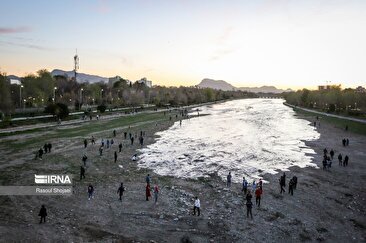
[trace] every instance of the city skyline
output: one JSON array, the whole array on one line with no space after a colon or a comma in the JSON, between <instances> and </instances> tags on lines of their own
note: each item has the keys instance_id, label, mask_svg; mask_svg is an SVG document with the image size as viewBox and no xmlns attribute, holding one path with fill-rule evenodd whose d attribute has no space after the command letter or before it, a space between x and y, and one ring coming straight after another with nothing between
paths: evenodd
<instances>
[{"instance_id":1,"label":"city skyline","mask_svg":"<svg viewBox=\"0 0 366 243\"><path fill-rule=\"evenodd\" d=\"M153 1L86 1L82 0L50 2L40 0L36 1L4 1L2 5L6 11L0 15L0 71L20 76L35 72L40 69L60 69L68 71L73 69L73 56L77 47L80 58L80 72L107 77L119 76L135 81L145 76L155 84L170 86L186 86L195 85L205 78L224 80L237 87L270 85L279 88L314 88L329 81L333 84L342 84L343 88L350 87L365 86L366 76L364 69L366 50L366 35L362 28L366 25L366 3L362 1L268 1L232 1L228 4L223 1Z\"/></svg>"}]
</instances>

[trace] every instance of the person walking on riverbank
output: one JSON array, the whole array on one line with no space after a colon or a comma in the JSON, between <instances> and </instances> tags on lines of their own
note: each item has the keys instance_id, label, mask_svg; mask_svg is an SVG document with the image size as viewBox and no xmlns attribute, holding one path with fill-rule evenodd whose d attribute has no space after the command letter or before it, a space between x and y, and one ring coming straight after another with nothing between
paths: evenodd
<instances>
[{"instance_id":1,"label":"person walking on riverbank","mask_svg":"<svg viewBox=\"0 0 366 243\"><path fill-rule=\"evenodd\" d=\"M85 168L82 166L80 166L80 181L83 179L85 179Z\"/></svg>"},{"instance_id":2,"label":"person walking on riverbank","mask_svg":"<svg viewBox=\"0 0 366 243\"><path fill-rule=\"evenodd\" d=\"M113 136L116 137L116 130L113 130Z\"/></svg>"},{"instance_id":3,"label":"person walking on riverbank","mask_svg":"<svg viewBox=\"0 0 366 243\"><path fill-rule=\"evenodd\" d=\"M107 149L109 149L110 145L110 140L108 138L106 144L107 145Z\"/></svg>"},{"instance_id":4,"label":"person walking on riverbank","mask_svg":"<svg viewBox=\"0 0 366 243\"><path fill-rule=\"evenodd\" d=\"M146 187L146 201L149 201L149 199L151 196L151 191L150 184L147 184Z\"/></svg>"},{"instance_id":5,"label":"person walking on riverbank","mask_svg":"<svg viewBox=\"0 0 366 243\"><path fill-rule=\"evenodd\" d=\"M158 185L156 183L153 190L154 194L154 203L156 204L158 199L159 189Z\"/></svg>"},{"instance_id":6,"label":"person walking on riverbank","mask_svg":"<svg viewBox=\"0 0 366 243\"><path fill-rule=\"evenodd\" d=\"M246 195L246 199L245 197L246 201L251 201L252 197L251 191L249 190Z\"/></svg>"},{"instance_id":7,"label":"person walking on riverbank","mask_svg":"<svg viewBox=\"0 0 366 243\"><path fill-rule=\"evenodd\" d=\"M347 154L344 159L343 164L344 167L348 166L348 164L349 158Z\"/></svg>"},{"instance_id":8,"label":"person walking on riverbank","mask_svg":"<svg viewBox=\"0 0 366 243\"><path fill-rule=\"evenodd\" d=\"M258 187L259 186L261 190L263 190L262 186L263 188L263 182L261 178L260 178L258 183Z\"/></svg>"},{"instance_id":9,"label":"person walking on riverbank","mask_svg":"<svg viewBox=\"0 0 366 243\"><path fill-rule=\"evenodd\" d=\"M92 145L95 145L95 140L94 136L92 136L91 141Z\"/></svg>"},{"instance_id":10,"label":"person walking on riverbank","mask_svg":"<svg viewBox=\"0 0 366 243\"><path fill-rule=\"evenodd\" d=\"M257 187L255 180L253 180L252 187L252 192L254 193Z\"/></svg>"},{"instance_id":11,"label":"person walking on riverbank","mask_svg":"<svg viewBox=\"0 0 366 243\"><path fill-rule=\"evenodd\" d=\"M88 145L87 139L84 139L84 148L87 148L87 143Z\"/></svg>"},{"instance_id":12,"label":"person walking on riverbank","mask_svg":"<svg viewBox=\"0 0 366 243\"><path fill-rule=\"evenodd\" d=\"M83 165L86 166L87 157L85 153L82 158Z\"/></svg>"},{"instance_id":13,"label":"person walking on riverbank","mask_svg":"<svg viewBox=\"0 0 366 243\"><path fill-rule=\"evenodd\" d=\"M251 200L246 202L247 212L247 217L248 219L250 214L251 220L252 218L253 220L252 209L253 204Z\"/></svg>"},{"instance_id":14,"label":"person walking on riverbank","mask_svg":"<svg viewBox=\"0 0 366 243\"><path fill-rule=\"evenodd\" d=\"M124 132L124 138L126 141L127 137L127 132Z\"/></svg>"},{"instance_id":15,"label":"person walking on riverbank","mask_svg":"<svg viewBox=\"0 0 366 243\"><path fill-rule=\"evenodd\" d=\"M281 176L279 180L280 186L280 190L281 188L280 193L282 194L283 191L285 194L285 188L284 190L285 186L285 174Z\"/></svg>"},{"instance_id":16,"label":"person walking on riverbank","mask_svg":"<svg viewBox=\"0 0 366 243\"><path fill-rule=\"evenodd\" d=\"M41 161L42 159L43 153L44 153L42 148L40 148L38 152L38 156Z\"/></svg>"},{"instance_id":17,"label":"person walking on riverbank","mask_svg":"<svg viewBox=\"0 0 366 243\"><path fill-rule=\"evenodd\" d=\"M122 197L125 190L125 188L123 184L123 182L121 182L120 186L117 191L117 194L119 194L119 200L122 201Z\"/></svg>"},{"instance_id":18,"label":"person walking on riverbank","mask_svg":"<svg viewBox=\"0 0 366 243\"><path fill-rule=\"evenodd\" d=\"M122 141L119 145L119 153L121 153L122 149Z\"/></svg>"},{"instance_id":19,"label":"person walking on riverbank","mask_svg":"<svg viewBox=\"0 0 366 243\"><path fill-rule=\"evenodd\" d=\"M141 137L140 135L139 140L141 147L143 146L144 139L142 135Z\"/></svg>"},{"instance_id":20,"label":"person walking on riverbank","mask_svg":"<svg viewBox=\"0 0 366 243\"><path fill-rule=\"evenodd\" d=\"M46 223L47 210L46 209L44 205L42 205L38 216L42 217L40 218L40 222L39 222L41 225L42 221L45 223Z\"/></svg>"},{"instance_id":21,"label":"person walking on riverbank","mask_svg":"<svg viewBox=\"0 0 366 243\"><path fill-rule=\"evenodd\" d=\"M200 200L196 195L195 199L193 211L193 215L196 215L196 209L197 211L197 216L200 216Z\"/></svg>"},{"instance_id":22,"label":"person walking on riverbank","mask_svg":"<svg viewBox=\"0 0 366 243\"><path fill-rule=\"evenodd\" d=\"M150 174L148 174L145 179L146 182L149 186L151 182L151 179Z\"/></svg>"},{"instance_id":23,"label":"person walking on riverbank","mask_svg":"<svg viewBox=\"0 0 366 243\"><path fill-rule=\"evenodd\" d=\"M331 148L330 154L331 160L333 160L334 154L333 148L332 150Z\"/></svg>"},{"instance_id":24,"label":"person walking on riverbank","mask_svg":"<svg viewBox=\"0 0 366 243\"><path fill-rule=\"evenodd\" d=\"M89 184L88 188L87 192L88 190L88 200L92 200L90 199L95 197L93 195L94 193L94 187L90 184Z\"/></svg>"},{"instance_id":25,"label":"person walking on riverbank","mask_svg":"<svg viewBox=\"0 0 366 243\"><path fill-rule=\"evenodd\" d=\"M103 146L100 146L99 151L100 156L104 155L103 154Z\"/></svg>"},{"instance_id":26,"label":"person walking on riverbank","mask_svg":"<svg viewBox=\"0 0 366 243\"><path fill-rule=\"evenodd\" d=\"M130 139L131 141L131 145L133 145L134 141L134 137L132 135Z\"/></svg>"},{"instance_id":27,"label":"person walking on riverbank","mask_svg":"<svg viewBox=\"0 0 366 243\"><path fill-rule=\"evenodd\" d=\"M229 174L227 176L227 187L231 187L231 184L232 176L230 171Z\"/></svg>"},{"instance_id":28,"label":"person walking on riverbank","mask_svg":"<svg viewBox=\"0 0 366 243\"><path fill-rule=\"evenodd\" d=\"M294 183L293 179L290 179L289 184L289 189L288 193L292 195L293 196Z\"/></svg>"},{"instance_id":29,"label":"person walking on riverbank","mask_svg":"<svg viewBox=\"0 0 366 243\"><path fill-rule=\"evenodd\" d=\"M294 175L292 179L293 181L293 189L295 190L297 186L297 177L295 176Z\"/></svg>"},{"instance_id":30,"label":"person walking on riverbank","mask_svg":"<svg viewBox=\"0 0 366 243\"><path fill-rule=\"evenodd\" d=\"M339 166L342 166L342 160L343 158L341 153L340 152L338 156Z\"/></svg>"},{"instance_id":31,"label":"person walking on riverbank","mask_svg":"<svg viewBox=\"0 0 366 243\"><path fill-rule=\"evenodd\" d=\"M262 189L259 187L258 187L255 192L256 200L256 204L259 208L260 206L262 192Z\"/></svg>"},{"instance_id":32,"label":"person walking on riverbank","mask_svg":"<svg viewBox=\"0 0 366 243\"><path fill-rule=\"evenodd\" d=\"M248 182L246 181L245 177L243 177L243 181L242 186L243 186L242 190L244 193L245 196L247 193Z\"/></svg>"},{"instance_id":33,"label":"person walking on riverbank","mask_svg":"<svg viewBox=\"0 0 366 243\"><path fill-rule=\"evenodd\" d=\"M50 153L52 148L52 144L50 143L48 143L47 145L48 149L49 154Z\"/></svg>"},{"instance_id":34,"label":"person walking on riverbank","mask_svg":"<svg viewBox=\"0 0 366 243\"><path fill-rule=\"evenodd\" d=\"M117 151L115 151L114 154L114 161L116 164L117 160Z\"/></svg>"}]
</instances>

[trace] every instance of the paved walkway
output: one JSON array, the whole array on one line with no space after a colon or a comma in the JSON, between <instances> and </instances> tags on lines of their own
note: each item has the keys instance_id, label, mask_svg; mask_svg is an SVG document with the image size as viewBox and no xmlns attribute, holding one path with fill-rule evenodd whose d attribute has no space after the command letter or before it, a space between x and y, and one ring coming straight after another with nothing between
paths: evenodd
<instances>
[{"instance_id":1,"label":"paved walkway","mask_svg":"<svg viewBox=\"0 0 366 243\"><path fill-rule=\"evenodd\" d=\"M341 119L353 121L358 122L365 124L366 124L366 119L360 119L349 117L343 116L321 112L310 109L304 108L297 106L292 105L287 103L283 103L286 105L290 107L298 109L309 112L316 114L323 115L330 117L333 117Z\"/></svg>"}]
</instances>

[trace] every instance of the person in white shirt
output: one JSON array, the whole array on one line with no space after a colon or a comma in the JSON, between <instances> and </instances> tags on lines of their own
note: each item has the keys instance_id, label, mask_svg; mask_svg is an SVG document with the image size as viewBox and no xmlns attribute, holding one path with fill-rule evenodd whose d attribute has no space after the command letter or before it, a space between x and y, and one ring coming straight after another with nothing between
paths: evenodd
<instances>
[{"instance_id":1,"label":"person in white shirt","mask_svg":"<svg viewBox=\"0 0 366 243\"><path fill-rule=\"evenodd\" d=\"M195 199L193 213L193 215L196 215L196 209L198 213L198 216L200 216L200 201L196 195Z\"/></svg>"}]
</instances>

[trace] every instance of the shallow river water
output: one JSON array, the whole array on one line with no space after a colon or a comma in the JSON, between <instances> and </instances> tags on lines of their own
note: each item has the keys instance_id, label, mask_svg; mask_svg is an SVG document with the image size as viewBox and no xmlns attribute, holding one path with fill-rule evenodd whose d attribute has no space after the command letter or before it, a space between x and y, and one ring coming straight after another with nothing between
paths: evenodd
<instances>
[{"instance_id":1,"label":"shallow river water","mask_svg":"<svg viewBox=\"0 0 366 243\"><path fill-rule=\"evenodd\" d=\"M140 150L141 154L138 166L153 169L157 174L188 178L195 178L217 172L224 179L230 170L234 181L239 182L243 176L257 179L263 173L276 173L277 168L283 170L295 165L302 167L316 165L311 163L311 155L315 152L306 146L304 141L318 139L320 135L306 120L296 118L293 110L283 104L284 100L276 99L242 99L208 106L200 107L200 113L206 115L182 121L182 126L177 122L168 130L157 133L159 137L156 142Z\"/></svg>"}]
</instances>

